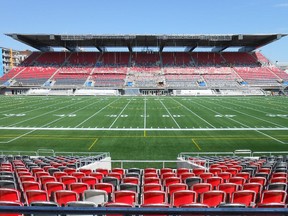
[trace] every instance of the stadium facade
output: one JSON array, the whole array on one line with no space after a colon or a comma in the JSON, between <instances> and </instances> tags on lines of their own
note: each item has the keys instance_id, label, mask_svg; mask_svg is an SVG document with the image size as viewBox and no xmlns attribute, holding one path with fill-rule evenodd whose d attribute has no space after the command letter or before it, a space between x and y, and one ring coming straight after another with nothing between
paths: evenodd
<instances>
[{"instance_id":1,"label":"stadium facade","mask_svg":"<svg viewBox=\"0 0 288 216\"><path fill-rule=\"evenodd\" d=\"M18 67L14 68L7 74L0 79L1 93L6 94L51 95L182 95L186 96L193 95L250 95L285 94L288 83L288 74L257 51L259 48L282 38L285 34L245 35L241 34L233 35L56 35L50 34L42 35L8 34L7 35L40 51L34 52ZM84 52L88 48L95 48L93 52ZM67 50L65 51L53 51L58 48ZM196 51L200 48L205 48L206 51ZM233 48L233 52L225 50Z\"/></svg>"}]
</instances>

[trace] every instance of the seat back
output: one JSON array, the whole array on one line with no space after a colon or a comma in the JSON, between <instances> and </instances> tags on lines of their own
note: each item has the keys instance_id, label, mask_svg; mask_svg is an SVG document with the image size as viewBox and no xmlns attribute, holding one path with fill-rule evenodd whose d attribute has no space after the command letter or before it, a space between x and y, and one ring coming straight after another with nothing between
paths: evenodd
<instances>
[{"instance_id":1,"label":"seat back","mask_svg":"<svg viewBox=\"0 0 288 216\"><path fill-rule=\"evenodd\" d=\"M196 202L197 196L196 192L195 191L187 190L180 190L178 191L177 191L172 194L171 201L172 206L178 207L187 204L191 204Z\"/></svg>"},{"instance_id":2,"label":"seat back","mask_svg":"<svg viewBox=\"0 0 288 216\"><path fill-rule=\"evenodd\" d=\"M83 201L87 201L92 202L97 206L99 205L103 205L108 202L108 195L106 191L100 190L90 190L92 189L84 191L83 196Z\"/></svg>"}]
</instances>

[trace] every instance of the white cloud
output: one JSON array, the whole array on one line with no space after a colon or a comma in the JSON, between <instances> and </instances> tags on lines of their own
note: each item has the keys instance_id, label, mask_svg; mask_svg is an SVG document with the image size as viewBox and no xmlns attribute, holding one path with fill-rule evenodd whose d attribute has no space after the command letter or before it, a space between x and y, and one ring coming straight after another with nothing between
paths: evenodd
<instances>
[{"instance_id":1,"label":"white cloud","mask_svg":"<svg viewBox=\"0 0 288 216\"><path fill-rule=\"evenodd\" d=\"M282 3L274 5L274 7L282 7L283 8L284 7L288 7L288 3Z\"/></svg>"}]
</instances>

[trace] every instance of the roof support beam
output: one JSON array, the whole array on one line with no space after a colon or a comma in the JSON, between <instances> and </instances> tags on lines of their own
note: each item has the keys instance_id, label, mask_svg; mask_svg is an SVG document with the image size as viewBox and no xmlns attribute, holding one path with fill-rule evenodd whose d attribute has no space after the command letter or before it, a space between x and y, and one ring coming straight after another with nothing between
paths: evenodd
<instances>
[{"instance_id":1,"label":"roof support beam","mask_svg":"<svg viewBox=\"0 0 288 216\"><path fill-rule=\"evenodd\" d=\"M133 49L131 45L126 46L128 47L129 52L133 52Z\"/></svg>"},{"instance_id":2,"label":"roof support beam","mask_svg":"<svg viewBox=\"0 0 288 216\"><path fill-rule=\"evenodd\" d=\"M42 52L53 52L54 50L52 47L48 46L40 46L38 47L36 46L34 47Z\"/></svg>"},{"instance_id":3,"label":"roof support beam","mask_svg":"<svg viewBox=\"0 0 288 216\"><path fill-rule=\"evenodd\" d=\"M103 51L102 47L98 46L96 46L96 47L99 52L103 52Z\"/></svg>"},{"instance_id":4,"label":"roof support beam","mask_svg":"<svg viewBox=\"0 0 288 216\"><path fill-rule=\"evenodd\" d=\"M218 53L223 51L229 47L230 46L224 46L220 47L213 47L211 51L214 52Z\"/></svg>"},{"instance_id":5,"label":"roof support beam","mask_svg":"<svg viewBox=\"0 0 288 216\"><path fill-rule=\"evenodd\" d=\"M193 46L188 46L185 48L185 52L192 52L196 47L197 49L197 45Z\"/></svg>"},{"instance_id":6,"label":"roof support beam","mask_svg":"<svg viewBox=\"0 0 288 216\"><path fill-rule=\"evenodd\" d=\"M251 46L245 46L241 48L237 51L240 52L251 52L255 50L256 48L257 50L257 47Z\"/></svg>"},{"instance_id":7,"label":"roof support beam","mask_svg":"<svg viewBox=\"0 0 288 216\"><path fill-rule=\"evenodd\" d=\"M164 45L160 45L159 50L159 52L162 52L164 48Z\"/></svg>"},{"instance_id":8,"label":"roof support beam","mask_svg":"<svg viewBox=\"0 0 288 216\"><path fill-rule=\"evenodd\" d=\"M69 50L71 52L79 52L82 50L77 46L66 46L65 48Z\"/></svg>"}]
</instances>

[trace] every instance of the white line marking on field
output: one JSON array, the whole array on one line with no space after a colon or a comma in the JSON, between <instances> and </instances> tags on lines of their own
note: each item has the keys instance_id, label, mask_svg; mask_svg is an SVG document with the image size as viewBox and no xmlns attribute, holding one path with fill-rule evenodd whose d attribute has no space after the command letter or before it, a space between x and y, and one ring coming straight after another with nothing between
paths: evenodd
<instances>
[{"instance_id":1,"label":"white line marking on field","mask_svg":"<svg viewBox=\"0 0 288 216\"><path fill-rule=\"evenodd\" d=\"M109 106L115 102L119 100L119 97L118 99L113 101L104 107L102 108L92 115L74 127L77 128L78 127L89 120L90 119L92 118L100 112L105 109Z\"/></svg>"},{"instance_id":2,"label":"white line marking on field","mask_svg":"<svg viewBox=\"0 0 288 216\"><path fill-rule=\"evenodd\" d=\"M196 116L203 121L209 125L213 128L215 128L215 126L214 126L210 123L194 112L187 107L181 103L174 99L171 99L174 101L178 103L179 105L180 103L180 107L181 106Z\"/></svg>"},{"instance_id":3,"label":"white line marking on field","mask_svg":"<svg viewBox=\"0 0 288 216\"><path fill-rule=\"evenodd\" d=\"M20 138L33 132L37 130L38 129L33 129L33 130L21 135L14 138L8 141L2 142L0 143L9 143ZM66 116L60 116L59 118L52 121L41 126L40 128L44 127L48 127L47 126L56 122L64 118ZM79 109L75 111L70 113L71 114L75 113L85 108L94 104L94 103L98 103L100 101L97 101L93 103ZM68 105L64 107L69 107L69 105ZM25 127L28 128L29 128L29 126ZM60 127L63 128L63 127L64 126ZM71 104L70 105L71 107Z\"/></svg>"},{"instance_id":4,"label":"white line marking on field","mask_svg":"<svg viewBox=\"0 0 288 216\"><path fill-rule=\"evenodd\" d=\"M146 109L147 107L146 100L147 102L146 98L145 96L144 105L144 126L143 126L145 130L146 126L146 118L147 110Z\"/></svg>"},{"instance_id":5,"label":"white line marking on field","mask_svg":"<svg viewBox=\"0 0 288 216\"><path fill-rule=\"evenodd\" d=\"M129 100L129 101L118 115L117 117L110 126L109 128L112 128L115 123L119 118L122 114L126 108L131 102L133 100Z\"/></svg>"},{"instance_id":6,"label":"white line marking on field","mask_svg":"<svg viewBox=\"0 0 288 216\"><path fill-rule=\"evenodd\" d=\"M282 144L284 144L286 143L273 137L260 131L259 129L255 129L255 131L261 134L274 140ZM230 118L229 118L230 120L235 122L239 124L248 128L249 126L234 119ZM205 107L205 108L210 110L216 113L219 113L215 111L202 105L201 106ZM242 113L242 112L234 110L235 109L229 108L228 107L226 108L232 110L236 112ZM221 105L220 105L218 106L225 107ZM213 101L212 103L214 104ZM262 127L263 129L263 126Z\"/></svg>"},{"instance_id":7,"label":"white line marking on field","mask_svg":"<svg viewBox=\"0 0 288 216\"><path fill-rule=\"evenodd\" d=\"M288 131L288 127L283 127L273 128L269 127L263 128L256 128L252 127L246 128L241 127L231 128L212 128L206 127L208 128L172 128L153 128L152 131L163 131L167 130L174 131ZM93 131L102 130L109 131L113 131L124 130L120 128L107 128L101 127L103 128L83 128L85 127L79 128L71 128L65 127L61 128L41 127L0 127L0 130L36 130L43 131L48 130L46 131L55 130L70 131L68 130L75 131L89 130ZM126 128L125 131L137 131L150 130L150 128Z\"/></svg>"},{"instance_id":8,"label":"white line marking on field","mask_svg":"<svg viewBox=\"0 0 288 216\"><path fill-rule=\"evenodd\" d=\"M178 128L181 128L175 119L171 114L165 105L162 101L163 100L159 100L160 102L167 112L172 119L174 121Z\"/></svg>"},{"instance_id":9,"label":"white line marking on field","mask_svg":"<svg viewBox=\"0 0 288 216\"><path fill-rule=\"evenodd\" d=\"M50 111L37 116L32 117L16 123L9 125L10 126L14 126L21 123L37 118L48 114L51 113L55 112L59 110L64 109L71 106L76 104L86 102L84 101L80 101L82 102L78 102L74 104L69 104L63 107L59 108L55 110Z\"/></svg>"},{"instance_id":10,"label":"white line marking on field","mask_svg":"<svg viewBox=\"0 0 288 216\"><path fill-rule=\"evenodd\" d=\"M275 123L274 123L270 121L254 116L247 113L244 113L242 112L229 107L224 107L227 109L234 111L239 113L250 117L253 118L257 119L261 121L267 122L267 123L275 125L279 127L283 127L285 126ZM256 110L252 108L246 107L244 107L240 105L237 105L243 108L249 109L252 110L259 112L261 112L263 111ZM232 104L226 101L223 102L231 105ZM225 106L219 105L222 107L223 107ZM266 113L266 112L262 112L264 113Z\"/></svg>"}]
</instances>

